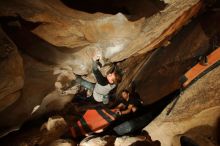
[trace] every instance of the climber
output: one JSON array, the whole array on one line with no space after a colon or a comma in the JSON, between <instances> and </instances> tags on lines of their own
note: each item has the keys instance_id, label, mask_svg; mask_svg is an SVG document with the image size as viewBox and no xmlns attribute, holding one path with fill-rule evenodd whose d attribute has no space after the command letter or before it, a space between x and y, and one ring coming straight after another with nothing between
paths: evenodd
<instances>
[{"instance_id":1,"label":"climber","mask_svg":"<svg viewBox=\"0 0 220 146\"><path fill-rule=\"evenodd\" d=\"M121 94L121 99L122 99L121 103L116 106L113 110L115 112L119 114L120 115L125 115L131 113L135 113L138 109L139 108L141 107L143 103L139 97L139 95L135 92L130 92L126 89L124 89Z\"/></svg>"},{"instance_id":2,"label":"climber","mask_svg":"<svg viewBox=\"0 0 220 146\"><path fill-rule=\"evenodd\" d=\"M82 86L86 88L90 91L92 91L92 95L86 99L89 101L94 102L103 102L104 104L108 104L109 100L109 94L117 85L117 84L121 82L122 77L121 72L117 69L116 68L109 72L108 72L106 77L103 76L99 69L100 66L99 59L98 57L94 57L93 60L93 65L92 69L93 73L94 74L97 81L97 83L95 84L89 82L79 77L76 78L76 82L80 84Z\"/></svg>"}]
</instances>

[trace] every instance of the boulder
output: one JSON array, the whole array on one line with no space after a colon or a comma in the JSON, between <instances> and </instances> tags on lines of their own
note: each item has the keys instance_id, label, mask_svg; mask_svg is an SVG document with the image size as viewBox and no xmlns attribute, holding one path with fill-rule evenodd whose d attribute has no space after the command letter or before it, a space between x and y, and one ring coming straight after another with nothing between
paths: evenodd
<instances>
[{"instance_id":1,"label":"boulder","mask_svg":"<svg viewBox=\"0 0 220 146\"><path fill-rule=\"evenodd\" d=\"M21 89L23 88L24 84L24 75L23 60L20 55L15 44L11 41L9 37L3 32L2 28L0 28L0 74L0 78L1 82L0 83L0 111L4 110L7 107L12 104L20 97L21 93Z\"/></svg>"},{"instance_id":2,"label":"boulder","mask_svg":"<svg viewBox=\"0 0 220 146\"><path fill-rule=\"evenodd\" d=\"M152 141L149 136L144 136L140 135L134 136L125 136L119 137L108 135L101 137L92 137L94 136L87 137L80 142L79 146L107 146L105 145L114 146L138 146L142 145L155 146L160 146L160 142L158 141Z\"/></svg>"},{"instance_id":3,"label":"boulder","mask_svg":"<svg viewBox=\"0 0 220 146\"><path fill-rule=\"evenodd\" d=\"M8 135L3 138L0 139L1 145L7 145L26 146L37 146L35 145L44 146L68 146L72 146L76 144L71 140L65 139L60 139L61 136L68 131L67 123L66 122L62 117L58 116L52 116L54 117L49 117L47 121L44 121L44 123L37 121L39 122L33 121L29 121L29 123L26 123L26 127L24 127L19 131L23 131L21 132L15 132Z\"/></svg>"},{"instance_id":4,"label":"boulder","mask_svg":"<svg viewBox=\"0 0 220 146\"><path fill-rule=\"evenodd\" d=\"M76 146L76 142L75 144L72 140L70 140L59 139L54 141L50 144L48 145L50 146Z\"/></svg>"},{"instance_id":5,"label":"boulder","mask_svg":"<svg viewBox=\"0 0 220 146\"><path fill-rule=\"evenodd\" d=\"M22 1L15 0L1 2L0 11L0 16L11 16L16 18L17 13L22 21L21 27L29 28L29 31L45 41L51 45L52 45L56 48L44 49L41 47L36 48L20 47L37 58L44 59L44 62L51 58L50 62L58 64L70 66L73 70L74 73L82 75L88 74L91 70L91 58L95 55L101 55L104 63L120 61L125 59L135 54L145 53L159 46L175 32L181 28L190 18L198 13L203 4L202 1L196 0L176 0L167 2L167 5L164 10L157 13L146 19L144 17L135 21L130 21L123 13L118 13L114 15L99 13L91 14L69 8L62 1L56 0L38 0L37 2L33 0L26 0ZM50 54L50 57L42 57L42 54ZM32 28L26 21L34 23Z\"/></svg>"},{"instance_id":6,"label":"boulder","mask_svg":"<svg viewBox=\"0 0 220 146\"><path fill-rule=\"evenodd\" d=\"M10 130L15 130L19 128L27 119L31 117L31 115L33 108L37 105L41 104L42 101L44 97L55 89L54 85L56 78L57 77L53 75L53 67L41 63L28 56L23 54L22 56L24 61L24 71L25 75L23 88L22 89L22 93L19 99L7 108L1 111L0 114L1 117L5 117L0 121L0 135L12 131Z\"/></svg>"},{"instance_id":7,"label":"boulder","mask_svg":"<svg viewBox=\"0 0 220 146\"><path fill-rule=\"evenodd\" d=\"M183 92L180 96L179 99L169 115L167 115L167 111L168 111L172 104L168 105L160 115L147 126L144 128L149 134L153 140L159 140L162 146L179 145L179 140L180 139L176 140L177 136L179 139L181 135L185 135L194 138L195 142L199 143L202 146L206 146L207 143L200 141L201 136L205 139L210 139L209 143L213 145L217 143L216 137L217 137L215 129L219 128L220 106L220 99L219 101L220 93L220 89L219 91L220 83L219 77L220 73L220 66L214 69L199 79L193 84L185 90ZM206 127L205 131L208 132L201 132L205 130L201 127Z\"/></svg>"}]
</instances>

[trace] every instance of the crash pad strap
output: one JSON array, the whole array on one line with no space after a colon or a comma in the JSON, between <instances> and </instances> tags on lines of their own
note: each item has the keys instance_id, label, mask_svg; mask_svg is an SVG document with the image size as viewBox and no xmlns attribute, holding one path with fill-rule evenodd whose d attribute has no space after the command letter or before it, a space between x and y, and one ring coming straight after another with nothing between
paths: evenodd
<instances>
[{"instance_id":1,"label":"crash pad strap","mask_svg":"<svg viewBox=\"0 0 220 146\"><path fill-rule=\"evenodd\" d=\"M105 109L105 110L107 113L115 118L117 117L116 114L109 109Z\"/></svg>"},{"instance_id":2,"label":"crash pad strap","mask_svg":"<svg viewBox=\"0 0 220 146\"><path fill-rule=\"evenodd\" d=\"M101 109L97 109L96 111L108 122L110 123L112 120L111 118L104 113Z\"/></svg>"},{"instance_id":3,"label":"crash pad strap","mask_svg":"<svg viewBox=\"0 0 220 146\"><path fill-rule=\"evenodd\" d=\"M83 118L78 119L80 120L82 127L85 131L87 133L88 133L92 132L90 128L84 118Z\"/></svg>"},{"instance_id":4,"label":"crash pad strap","mask_svg":"<svg viewBox=\"0 0 220 146\"><path fill-rule=\"evenodd\" d=\"M76 123L72 123L70 129L73 136L73 137L77 137L78 134L82 132L81 131L79 125Z\"/></svg>"}]
</instances>

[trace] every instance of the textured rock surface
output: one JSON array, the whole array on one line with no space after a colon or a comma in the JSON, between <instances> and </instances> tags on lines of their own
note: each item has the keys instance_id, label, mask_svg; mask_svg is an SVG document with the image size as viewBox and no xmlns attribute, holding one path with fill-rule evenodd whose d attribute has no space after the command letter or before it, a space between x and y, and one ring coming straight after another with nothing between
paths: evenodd
<instances>
[{"instance_id":1,"label":"textured rock surface","mask_svg":"<svg viewBox=\"0 0 220 146\"><path fill-rule=\"evenodd\" d=\"M137 85L137 90L146 104L150 104L158 100L172 92L180 88L180 84L179 79L191 66L197 62L199 56L206 54L210 50L209 43L210 39L205 33L200 23L194 21L184 28L171 40L171 44L166 47L157 49L155 52L153 52L149 59L145 61L143 67L138 71L134 81Z\"/></svg>"},{"instance_id":2,"label":"textured rock surface","mask_svg":"<svg viewBox=\"0 0 220 146\"><path fill-rule=\"evenodd\" d=\"M173 145L176 146L181 146L180 143L180 138L184 136L189 138L195 143L196 143L201 146L218 146L219 144L217 139L219 139L219 135L216 134L219 134L219 128L214 126L215 127L208 125L205 125L201 126L195 127L180 135L177 135L173 140ZM218 121L218 127L219 125L219 119Z\"/></svg>"},{"instance_id":3,"label":"textured rock surface","mask_svg":"<svg viewBox=\"0 0 220 146\"><path fill-rule=\"evenodd\" d=\"M55 141L50 144L49 146L76 146L76 145L73 141L69 140L67 140L59 139Z\"/></svg>"},{"instance_id":4,"label":"textured rock surface","mask_svg":"<svg viewBox=\"0 0 220 146\"><path fill-rule=\"evenodd\" d=\"M24 62L24 72L25 74L24 85L22 89L22 94L20 98L10 106L0 113L0 117L4 117L0 122L1 127L0 128L2 133L1 134L9 130L10 129L18 128L21 124L31 116L32 111L35 106L41 103L42 99L54 89L55 76L53 76L53 67L48 66L38 62L35 60L27 56L23 55L22 55Z\"/></svg>"},{"instance_id":5,"label":"textured rock surface","mask_svg":"<svg viewBox=\"0 0 220 146\"><path fill-rule=\"evenodd\" d=\"M220 83L220 67L218 67L213 70L201 78L191 86L184 91L171 113L167 116L166 114L172 103L166 107L162 113L151 123L147 126L144 130L148 131L150 136L154 141L156 139L160 141L163 146L171 146L174 138L179 135L183 135L192 129L198 127L203 126L210 126L209 130L210 129L216 129L217 125L220 115L220 89L219 91ZM210 135L212 140L209 141L215 144L216 142L216 135ZM196 134L202 136L207 135L204 133L200 133L200 132ZM204 142L201 146L206 145ZM199 143L201 141L195 141ZM194 139L197 140L199 139Z\"/></svg>"},{"instance_id":6,"label":"textured rock surface","mask_svg":"<svg viewBox=\"0 0 220 146\"><path fill-rule=\"evenodd\" d=\"M36 1L32 0L24 1L13 0L9 1L2 1L1 7L0 16L14 16L17 14L27 21L36 22L40 24L31 31L38 36L53 45L61 47L68 47L61 51L76 52L69 56L70 57L63 58L57 54L56 50L44 50L44 54L47 51L53 51L49 54L55 55L53 62L56 63L56 58L62 58L58 63L68 65L73 68L74 73L81 74L87 74L90 70L92 61L87 58L92 58L93 54L101 54L106 62L111 61L121 61L136 53L144 53L153 49L165 39L177 30L193 16L197 13L201 6L198 0L176 0L171 3L162 11L145 20L144 18L133 22L128 20L123 14L119 13L115 15L103 14L100 13L90 14L71 9L66 6L60 1L56 0ZM31 48L23 48L27 50ZM155 25L160 24L162 25Z\"/></svg>"},{"instance_id":7,"label":"textured rock surface","mask_svg":"<svg viewBox=\"0 0 220 146\"><path fill-rule=\"evenodd\" d=\"M59 111L62 110L67 103L71 102L71 100L72 100L74 96L72 95L61 95L56 91L57 90L53 91L43 98L42 102L38 105L40 106L37 110L32 116L32 117L39 116L40 116L47 113L55 111Z\"/></svg>"},{"instance_id":8,"label":"textured rock surface","mask_svg":"<svg viewBox=\"0 0 220 146\"><path fill-rule=\"evenodd\" d=\"M108 64L112 62L117 62L129 58L127 62L121 64L124 69L128 69L124 79L123 80L124 84L120 86L119 90L123 89L132 79L135 75L135 71L138 71L142 66L145 57L150 57L144 53L151 51L161 45L186 23L193 16L197 14L202 5L202 1L196 0L178 0L166 1L167 5L163 10L148 18L142 18L134 20L129 16L119 13L113 15L100 13L91 14L72 9L59 0L26 0L22 1L18 0L0 1L0 14L2 27L7 34L22 52L25 76L23 80L23 67L21 59L17 52L14 58L18 64L15 65L20 69L19 73L15 72L1 70L0 75L4 73L3 81L0 85L0 90L5 90L0 93L0 110L3 109L1 105L7 106L13 102L20 96L20 98L12 105L0 113L0 117L5 117L0 122L0 131L4 132L9 129L18 127L31 116L33 109L37 105L41 105L35 114L42 114L50 111L63 109L64 104L72 100L72 95L61 95L60 92L55 91L55 87L59 90L69 84L75 74L84 75L83 77L95 83L94 77L91 74L91 56L98 55L102 56L101 61L102 64ZM63 78L62 73L54 74L54 66L63 68L67 73ZM13 67L14 59L11 63L10 57L0 64L2 68L9 65ZM199 42L195 48L199 49L200 45L204 45L208 39L202 34ZM158 98L151 97L151 99L157 100L172 90L170 90L165 93L155 96ZM68 94L74 94L75 88L70 89ZM105 66L101 71L105 73L109 66ZM12 81L8 82L11 77L15 80L11 88ZM158 71L162 72L167 69L163 67ZM167 61L167 64L172 66L172 62ZM1 96L5 96L4 100L1 100ZM175 61L180 61L178 56ZM174 83L176 86L177 76ZM163 54L170 54L168 51ZM7 83L7 89L4 88ZM168 89L164 87L163 91ZM150 103L151 101L144 97ZM6 77L11 74L13 76ZM6 99L11 101L4 101Z\"/></svg>"},{"instance_id":9,"label":"textured rock surface","mask_svg":"<svg viewBox=\"0 0 220 146\"><path fill-rule=\"evenodd\" d=\"M21 93L21 89L23 88L24 82L24 76L23 61L18 51L16 46L14 44L7 36L0 27L0 82L0 111L4 109L8 106L12 104L14 102L19 98Z\"/></svg>"},{"instance_id":10,"label":"textured rock surface","mask_svg":"<svg viewBox=\"0 0 220 146\"><path fill-rule=\"evenodd\" d=\"M24 126L21 130L23 132L16 133L16 132L3 138L5 139L0 139L1 145L2 145L9 146L7 145L14 146L34 146L38 145L43 146L50 146L48 145L55 146L73 146L75 145L73 141L71 140L61 140L60 137L61 136L68 131L67 126L67 124L63 118L59 116L54 116L47 119L49 120L43 123L43 124L35 122L36 121L29 121L29 128L25 128Z\"/></svg>"},{"instance_id":11,"label":"textured rock surface","mask_svg":"<svg viewBox=\"0 0 220 146\"><path fill-rule=\"evenodd\" d=\"M98 137L94 137L96 138L90 137L88 137L81 141L79 145L82 146L107 146L105 145L114 146L131 146L129 145L136 146L144 145L153 146L160 146L160 143L157 141L152 141L149 136L126 136L120 137L112 136L106 135L108 136Z\"/></svg>"},{"instance_id":12,"label":"textured rock surface","mask_svg":"<svg viewBox=\"0 0 220 146\"><path fill-rule=\"evenodd\" d=\"M220 41L220 27L218 27L220 24L220 12L211 10L196 18L192 21L180 31L176 34L174 38L170 40L170 44L166 47L155 50L152 54L149 59L145 61L144 65L136 73L135 81L137 85L137 90L143 99L146 105L154 102L158 100L172 92L180 88L180 84L179 79L190 67L197 63L200 56L209 54L214 48L219 47Z\"/></svg>"}]
</instances>

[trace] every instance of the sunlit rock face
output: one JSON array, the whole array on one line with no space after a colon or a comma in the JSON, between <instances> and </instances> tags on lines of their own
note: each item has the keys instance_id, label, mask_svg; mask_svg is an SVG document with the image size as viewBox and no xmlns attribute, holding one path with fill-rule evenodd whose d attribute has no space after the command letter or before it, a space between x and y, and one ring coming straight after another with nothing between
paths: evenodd
<instances>
[{"instance_id":1,"label":"sunlit rock face","mask_svg":"<svg viewBox=\"0 0 220 146\"><path fill-rule=\"evenodd\" d=\"M184 91L177 102L177 103L169 115L166 115L168 111L172 104L168 105L164 110L154 121L144 128L144 130L148 131L150 136L154 140L156 139L160 141L163 146L168 146L172 145L179 146L180 144L180 136L188 136L197 143L202 146L211 145L217 145L217 140L219 136L218 130L219 130L220 103L220 89L219 91L220 83L220 67L218 67L213 70L201 78L196 82Z\"/></svg>"},{"instance_id":2,"label":"sunlit rock face","mask_svg":"<svg viewBox=\"0 0 220 146\"><path fill-rule=\"evenodd\" d=\"M100 13L90 14L69 8L60 1L53 1L49 0L43 1L21 1L13 0L1 2L1 16L14 16L18 15L22 18L28 21L39 23L39 26L31 30L31 32L55 46L68 48L61 50L44 50L44 54L47 54L46 51L50 51L54 56L52 62L58 64L67 65L73 68L74 73L81 74L86 74L91 71L91 59L94 54L99 54L102 56L105 63L114 61L120 61L129 57L137 53L144 53L151 50L168 36L169 36L176 30L181 27L184 22L198 11L200 7L199 0L178 0L168 3L167 5L161 13L156 13L148 19L142 18L135 21L130 21L124 14L120 13L113 15ZM182 22L169 29L168 28L177 20ZM58 55L65 51L72 52L67 56ZM35 56L41 58L43 53L35 51ZM187 16L182 19L177 19L187 11ZM32 53L31 48L24 48L26 50ZM44 60L47 61L47 56L44 56ZM191 11L192 6L196 7Z\"/></svg>"}]
</instances>

